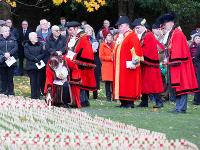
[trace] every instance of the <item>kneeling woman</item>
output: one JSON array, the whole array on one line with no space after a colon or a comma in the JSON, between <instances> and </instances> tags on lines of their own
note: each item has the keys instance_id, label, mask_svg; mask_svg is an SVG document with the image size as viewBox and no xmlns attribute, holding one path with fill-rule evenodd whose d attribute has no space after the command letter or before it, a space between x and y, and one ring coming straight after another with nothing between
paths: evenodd
<instances>
[{"instance_id":1,"label":"kneeling woman","mask_svg":"<svg viewBox=\"0 0 200 150\"><path fill-rule=\"evenodd\" d=\"M46 94L50 93L51 97L50 98L50 102L48 96L46 96L46 99L47 103L51 103L51 105L58 106L76 107L79 108L81 107L80 102L80 90L79 86L81 82L80 73L76 64L69 59L64 56L58 56L55 52L50 58L50 59L46 67L46 80L44 93Z\"/></svg>"}]
</instances>

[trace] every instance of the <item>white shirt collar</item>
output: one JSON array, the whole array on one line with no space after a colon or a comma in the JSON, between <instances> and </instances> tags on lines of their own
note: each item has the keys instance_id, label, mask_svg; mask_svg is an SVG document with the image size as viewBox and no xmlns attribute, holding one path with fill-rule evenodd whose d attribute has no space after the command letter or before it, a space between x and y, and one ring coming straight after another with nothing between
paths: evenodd
<instances>
[{"instance_id":1,"label":"white shirt collar","mask_svg":"<svg viewBox=\"0 0 200 150\"><path fill-rule=\"evenodd\" d=\"M170 31L168 31L164 36L163 40L162 41L163 44L166 44L169 36Z\"/></svg>"},{"instance_id":2,"label":"white shirt collar","mask_svg":"<svg viewBox=\"0 0 200 150\"><path fill-rule=\"evenodd\" d=\"M143 33L147 31L148 30L144 30L141 34L137 34L138 38L140 39L138 40L141 40Z\"/></svg>"}]
</instances>

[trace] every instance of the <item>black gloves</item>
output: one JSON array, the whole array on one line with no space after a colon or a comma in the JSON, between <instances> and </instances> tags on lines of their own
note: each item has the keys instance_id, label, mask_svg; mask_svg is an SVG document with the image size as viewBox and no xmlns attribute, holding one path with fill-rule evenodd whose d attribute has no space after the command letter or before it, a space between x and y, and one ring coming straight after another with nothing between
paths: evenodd
<instances>
[{"instance_id":1,"label":"black gloves","mask_svg":"<svg viewBox=\"0 0 200 150\"><path fill-rule=\"evenodd\" d=\"M34 62L36 62L36 63L40 61L36 58L34 58Z\"/></svg>"}]
</instances>

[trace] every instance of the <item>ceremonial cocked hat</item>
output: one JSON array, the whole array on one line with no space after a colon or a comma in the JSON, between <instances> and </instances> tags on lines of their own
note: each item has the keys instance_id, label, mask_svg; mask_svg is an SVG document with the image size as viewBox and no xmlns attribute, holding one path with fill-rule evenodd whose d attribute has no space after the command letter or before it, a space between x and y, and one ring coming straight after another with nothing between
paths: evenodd
<instances>
[{"instance_id":1,"label":"ceremonial cocked hat","mask_svg":"<svg viewBox=\"0 0 200 150\"><path fill-rule=\"evenodd\" d=\"M73 27L77 27L82 25L78 22L76 21L71 21L67 23L66 26L68 28Z\"/></svg>"},{"instance_id":2,"label":"ceremonial cocked hat","mask_svg":"<svg viewBox=\"0 0 200 150\"><path fill-rule=\"evenodd\" d=\"M116 24L116 26L118 26L122 24L130 24L130 21L128 17L126 16L120 16Z\"/></svg>"},{"instance_id":3,"label":"ceremonial cocked hat","mask_svg":"<svg viewBox=\"0 0 200 150\"><path fill-rule=\"evenodd\" d=\"M162 25L165 23L170 22L172 22L170 21L175 22L176 17L174 13L167 13L163 15L158 18L157 20L161 26Z\"/></svg>"},{"instance_id":4,"label":"ceremonial cocked hat","mask_svg":"<svg viewBox=\"0 0 200 150\"><path fill-rule=\"evenodd\" d=\"M135 19L131 25L134 27L139 26L147 26L146 19L142 18L139 18Z\"/></svg>"}]
</instances>

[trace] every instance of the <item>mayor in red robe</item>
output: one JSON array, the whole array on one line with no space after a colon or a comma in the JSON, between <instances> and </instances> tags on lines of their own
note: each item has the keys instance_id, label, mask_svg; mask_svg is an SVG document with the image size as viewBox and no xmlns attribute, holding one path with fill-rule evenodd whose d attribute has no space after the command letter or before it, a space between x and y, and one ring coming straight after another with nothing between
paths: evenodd
<instances>
[{"instance_id":1,"label":"mayor in red robe","mask_svg":"<svg viewBox=\"0 0 200 150\"><path fill-rule=\"evenodd\" d=\"M121 103L120 107L126 107L124 108L134 107L133 102L140 99L141 95L141 73L140 62L143 58L142 50L140 44L139 40L136 34L129 27L129 20L127 16L123 16L118 19L117 25L119 30L119 34L116 36L114 52L114 71L113 92L113 97L115 100L119 100L122 102Z\"/></svg>"},{"instance_id":2,"label":"mayor in red robe","mask_svg":"<svg viewBox=\"0 0 200 150\"><path fill-rule=\"evenodd\" d=\"M64 105L68 105L69 102L70 103L72 104L69 104L70 107L75 107L79 108L81 107L80 98L80 87L81 81L80 72L77 65L72 61L64 56L52 56L48 62L46 68L46 80L44 92L46 95L49 90L50 90L52 98L57 98L57 95L62 95L52 103L54 104L53 105L59 102L60 104L60 99L63 99ZM57 78L58 79L56 72L56 69L51 65L54 61L62 63L62 66L68 69L69 71L69 73L67 77L68 89L69 90L71 90L71 96L69 92L70 91L67 91L63 90L61 94L57 92L59 92L60 91L56 90L60 88L60 86L54 84L54 82ZM69 93L69 96L64 97L63 95L66 95L66 93ZM59 66L59 64L56 65ZM62 69L61 72L62 74ZM66 103L67 101L68 103Z\"/></svg>"},{"instance_id":3,"label":"mayor in red robe","mask_svg":"<svg viewBox=\"0 0 200 150\"><path fill-rule=\"evenodd\" d=\"M137 18L139 19L135 19L133 23L132 23L140 41L142 48L144 60L141 65L142 71L142 96L141 100L142 100L139 106L142 107L148 107L148 98L149 94L151 94L155 100L156 104L157 105L153 106L159 108L163 106L163 103L161 99L159 94L163 92L163 85L159 59L158 50L157 41L152 32L148 30L145 26L146 26L146 20L142 18Z\"/></svg>"},{"instance_id":4,"label":"mayor in red robe","mask_svg":"<svg viewBox=\"0 0 200 150\"><path fill-rule=\"evenodd\" d=\"M158 19L162 27L165 34L165 36L163 42L166 46L168 53L169 57L168 58L169 73L170 77L169 78L171 85L171 87L175 89L176 97L176 108L170 112L177 113L186 113L187 107L188 94L196 92L198 89L197 80L195 74L193 65L192 60L186 38L180 27L176 27L175 24L175 15L171 13L170 13L162 15L159 19Z\"/></svg>"},{"instance_id":5,"label":"mayor in red robe","mask_svg":"<svg viewBox=\"0 0 200 150\"><path fill-rule=\"evenodd\" d=\"M82 106L89 106L88 96L86 91L89 90L89 91L93 91L97 90L96 87L96 83L94 71L95 66L94 61L94 55L93 51L92 46L89 40L89 36L80 28L80 23L79 23L75 21L72 21L67 23L68 30L69 36L66 44L67 50L66 58L67 57L69 57L71 59L77 64L80 71L81 77L82 82L80 86L81 90L81 100ZM72 59L71 55L69 56L70 53L74 53L75 54Z\"/></svg>"}]
</instances>

